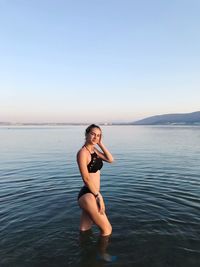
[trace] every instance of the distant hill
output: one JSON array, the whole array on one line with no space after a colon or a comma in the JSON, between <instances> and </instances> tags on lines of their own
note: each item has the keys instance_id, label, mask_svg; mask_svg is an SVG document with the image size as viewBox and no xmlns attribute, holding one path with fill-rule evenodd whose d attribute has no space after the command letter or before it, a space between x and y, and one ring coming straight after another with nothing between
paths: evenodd
<instances>
[{"instance_id":1,"label":"distant hill","mask_svg":"<svg viewBox=\"0 0 200 267\"><path fill-rule=\"evenodd\" d=\"M144 119L132 122L125 122L127 123L122 122L98 123L101 125L200 125L200 111L196 111L198 112L189 113L175 114L169 114L159 115L148 117ZM72 123L68 122L60 123L44 123L20 123L4 122L0 122L0 126L55 126L76 125L87 125L90 123Z\"/></svg>"},{"instance_id":2,"label":"distant hill","mask_svg":"<svg viewBox=\"0 0 200 267\"><path fill-rule=\"evenodd\" d=\"M172 124L191 125L196 125L196 124L200 125L200 111L196 111L198 112L179 114L169 114L159 115L148 117L144 119L134 122L133 122L129 124L136 125L168 125Z\"/></svg>"}]
</instances>

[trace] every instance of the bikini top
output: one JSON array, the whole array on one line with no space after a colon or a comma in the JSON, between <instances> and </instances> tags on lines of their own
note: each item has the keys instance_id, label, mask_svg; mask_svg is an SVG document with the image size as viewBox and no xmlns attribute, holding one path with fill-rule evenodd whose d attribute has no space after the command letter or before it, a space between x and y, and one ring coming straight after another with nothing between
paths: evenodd
<instances>
[{"instance_id":1,"label":"bikini top","mask_svg":"<svg viewBox=\"0 0 200 267\"><path fill-rule=\"evenodd\" d=\"M102 168L103 164L103 163L102 159L98 156L96 152L92 152L94 153L90 153L91 157L91 160L87 166L88 172L91 173L95 173ZM86 149L90 152L87 148Z\"/></svg>"}]
</instances>

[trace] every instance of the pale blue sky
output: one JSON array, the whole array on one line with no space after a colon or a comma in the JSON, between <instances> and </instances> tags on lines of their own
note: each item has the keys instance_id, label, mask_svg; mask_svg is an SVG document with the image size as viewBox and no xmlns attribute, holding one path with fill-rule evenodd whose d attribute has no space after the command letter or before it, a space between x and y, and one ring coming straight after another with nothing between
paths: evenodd
<instances>
[{"instance_id":1,"label":"pale blue sky","mask_svg":"<svg viewBox=\"0 0 200 267\"><path fill-rule=\"evenodd\" d=\"M132 121L156 114L194 112L200 109L200 0L142 0L138 1L130 0L38 0L0 0L0 121L23 122L91 122Z\"/></svg>"}]
</instances>

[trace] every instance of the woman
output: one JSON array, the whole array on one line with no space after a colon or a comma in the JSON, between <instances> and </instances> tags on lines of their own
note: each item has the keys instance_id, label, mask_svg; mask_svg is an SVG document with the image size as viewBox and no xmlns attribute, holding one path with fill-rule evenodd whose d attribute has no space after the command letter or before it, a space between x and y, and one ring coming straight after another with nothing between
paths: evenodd
<instances>
[{"instance_id":1,"label":"woman","mask_svg":"<svg viewBox=\"0 0 200 267\"><path fill-rule=\"evenodd\" d=\"M112 227L106 215L105 210L105 206L103 198L100 192L100 170L103 165L103 161L111 163L113 162L113 157L105 146L102 141L102 132L100 127L94 124L92 124L86 129L85 134L86 140L84 146L78 151L77 156L77 161L82 178L85 185L81 189L78 196L78 202L82 210L82 213L80 223L80 231L85 231L90 230L94 222L99 228L101 232L101 236L104 237L111 235L112 231ZM96 148L97 144L101 150L101 151Z\"/></svg>"}]
</instances>

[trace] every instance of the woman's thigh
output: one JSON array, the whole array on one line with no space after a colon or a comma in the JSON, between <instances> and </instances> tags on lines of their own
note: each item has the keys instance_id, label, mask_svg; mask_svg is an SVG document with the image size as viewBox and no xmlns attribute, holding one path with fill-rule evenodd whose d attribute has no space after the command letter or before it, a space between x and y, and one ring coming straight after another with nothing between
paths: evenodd
<instances>
[{"instance_id":1,"label":"woman's thigh","mask_svg":"<svg viewBox=\"0 0 200 267\"><path fill-rule=\"evenodd\" d=\"M92 226L93 222L90 217L88 213L86 211L82 210L82 212L80 222L80 230L83 231L89 230Z\"/></svg>"},{"instance_id":2,"label":"woman's thigh","mask_svg":"<svg viewBox=\"0 0 200 267\"><path fill-rule=\"evenodd\" d=\"M88 193L84 195L79 199L79 204L82 209L88 214L91 219L101 230L103 235L110 234L112 230L112 228L108 219L105 213L101 214L98 209L98 207L96 201L96 200L92 194Z\"/></svg>"}]
</instances>

